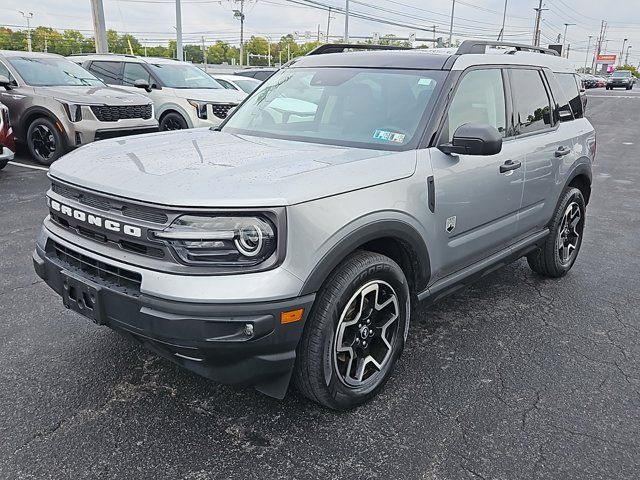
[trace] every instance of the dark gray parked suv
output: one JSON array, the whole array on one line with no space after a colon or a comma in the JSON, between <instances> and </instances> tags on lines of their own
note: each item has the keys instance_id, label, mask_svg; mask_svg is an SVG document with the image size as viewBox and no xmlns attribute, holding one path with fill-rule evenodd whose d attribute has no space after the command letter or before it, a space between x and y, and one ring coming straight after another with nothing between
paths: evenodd
<instances>
[{"instance_id":1,"label":"dark gray parked suv","mask_svg":"<svg viewBox=\"0 0 640 480\"><path fill-rule=\"evenodd\" d=\"M94 321L130 336L166 358L215 381L252 386L269 395L283 398L291 380L306 397L335 409L349 409L368 401L389 379L407 341L411 341L410 314L419 301L432 302L524 255L532 269L545 277L562 277L573 267L582 243L596 147L594 129L584 115L572 64L549 50L465 41L456 54L408 50L325 53L322 47L273 74L220 127L149 135L93 145L68 155L50 169L49 214L38 237L33 261L37 272L61 297L65 305Z\"/></svg>"}]
</instances>

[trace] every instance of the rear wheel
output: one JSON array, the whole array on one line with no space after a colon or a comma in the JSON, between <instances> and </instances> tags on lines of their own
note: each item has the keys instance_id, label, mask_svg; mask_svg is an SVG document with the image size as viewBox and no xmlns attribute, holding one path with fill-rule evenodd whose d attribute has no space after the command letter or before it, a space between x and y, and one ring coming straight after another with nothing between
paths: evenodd
<instances>
[{"instance_id":1,"label":"rear wheel","mask_svg":"<svg viewBox=\"0 0 640 480\"><path fill-rule=\"evenodd\" d=\"M48 166L63 155L66 150L62 134L51 120L45 117L40 117L33 121L30 125L27 131L26 141L31 157L37 162L42 165Z\"/></svg>"},{"instance_id":2,"label":"rear wheel","mask_svg":"<svg viewBox=\"0 0 640 480\"><path fill-rule=\"evenodd\" d=\"M551 225L550 233L540 250L532 253L527 257L528 263L532 270L544 276L556 278L564 276L573 266L577 258L582 243L585 221L586 207L584 198L580 190L573 188L567 188L558 206Z\"/></svg>"},{"instance_id":3,"label":"rear wheel","mask_svg":"<svg viewBox=\"0 0 640 480\"><path fill-rule=\"evenodd\" d=\"M337 410L347 410L365 403L381 389L389 378L404 346L410 318L409 291L406 279L400 267L388 257L370 252L358 251L349 256L338 269L333 272L320 290L298 347L294 381L299 391L312 400Z\"/></svg>"},{"instance_id":4,"label":"rear wheel","mask_svg":"<svg viewBox=\"0 0 640 480\"><path fill-rule=\"evenodd\" d=\"M162 116L159 126L160 131L168 131L186 129L189 127L185 119L178 113L174 112L170 112Z\"/></svg>"}]
</instances>

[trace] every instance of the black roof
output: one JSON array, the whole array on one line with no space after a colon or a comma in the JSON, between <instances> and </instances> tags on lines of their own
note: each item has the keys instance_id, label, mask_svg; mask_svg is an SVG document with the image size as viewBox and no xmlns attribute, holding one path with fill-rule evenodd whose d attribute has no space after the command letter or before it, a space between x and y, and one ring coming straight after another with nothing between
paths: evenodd
<instances>
[{"instance_id":1,"label":"black roof","mask_svg":"<svg viewBox=\"0 0 640 480\"><path fill-rule=\"evenodd\" d=\"M386 50L364 51L352 51L340 53L330 53L318 55L310 55L297 58L290 63L289 67L341 67L374 68L443 70L451 55L430 53L424 50L414 49L412 50Z\"/></svg>"}]
</instances>

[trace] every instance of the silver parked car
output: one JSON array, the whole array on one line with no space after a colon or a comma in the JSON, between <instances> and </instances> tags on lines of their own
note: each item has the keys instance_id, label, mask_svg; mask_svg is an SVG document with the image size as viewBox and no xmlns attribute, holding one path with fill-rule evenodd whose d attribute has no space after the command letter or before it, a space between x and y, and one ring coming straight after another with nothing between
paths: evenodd
<instances>
[{"instance_id":1,"label":"silver parked car","mask_svg":"<svg viewBox=\"0 0 640 480\"><path fill-rule=\"evenodd\" d=\"M173 130L200 127L215 127L225 119L229 111L236 106L246 97L246 93L226 89L205 72L190 63L164 58L139 57L130 55L95 55L73 56L68 58L80 64L110 85L129 90L141 92L154 102L156 116L159 122L160 130Z\"/></svg>"},{"instance_id":2,"label":"silver parked car","mask_svg":"<svg viewBox=\"0 0 640 480\"><path fill-rule=\"evenodd\" d=\"M9 108L16 140L26 145L34 159L41 164L49 165L70 149L101 139L159 130L154 116L152 103L143 96L107 86L100 80L79 66L59 55L43 53L30 53L18 51L0 51L0 100Z\"/></svg>"},{"instance_id":3,"label":"silver parked car","mask_svg":"<svg viewBox=\"0 0 640 480\"><path fill-rule=\"evenodd\" d=\"M33 263L38 274L61 296L65 305L96 322L129 335L168 359L218 382L253 386L265 393L282 399L292 378L298 389L309 398L333 409L350 409L367 401L384 386L410 337L411 311L417 303L434 301L524 255L534 272L547 277L562 277L572 268L582 245L596 144L593 126L584 116L572 65L553 51L514 44L497 49L487 42L466 41L455 54L413 50L325 53L323 47L277 71L218 128L157 134L97 144L66 156L51 169L52 188L47 192L49 212L37 240Z\"/></svg>"}]
</instances>

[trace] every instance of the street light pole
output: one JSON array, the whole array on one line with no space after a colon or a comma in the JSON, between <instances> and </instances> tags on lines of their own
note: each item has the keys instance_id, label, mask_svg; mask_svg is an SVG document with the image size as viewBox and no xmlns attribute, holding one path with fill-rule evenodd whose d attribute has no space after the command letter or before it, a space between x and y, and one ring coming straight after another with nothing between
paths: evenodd
<instances>
[{"instance_id":1,"label":"street light pole","mask_svg":"<svg viewBox=\"0 0 640 480\"><path fill-rule=\"evenodd\" d=\"M565 29L563 39L562 52L564 57L565 53L566 40L568 27L568 26L572 26L576 24L568 23L564 23ZM567 57L568 59L568 54Z\"/></svg>"},{"instance_id":2,"label":"street light pole","mask_svg":"<svg viewBox=\"0 0 640 480\"><path fill-rule=\"evenodd\" d=\"M175 0L176 16L176 58L181 61L185 60L184 59L183 51L182 34L181 9L180 0Z\"/></svg>"},{"instance_id":3,"label":"street light pole","mask_svg":"<svg viewBox=\"0 0 640 480\"><path fill-rule=\"evenodd\" d=\"M587 69L588 60L589 56L590 44L591 46L591 41L593 37L592 35L589 35L588 40L588 44L586 56L585 60L584 71L583 73L586 73Z\"/></svg>"},{"instance_id":4,"label":"street light pole","mask_svg":"<svg viewBox=\"0 0 640 480\"><path fill-rule=\"evenodd\" d=\"M505 28L506 20L507 8L508 4L508 0L505 0L505 3L503 16L502 27L500 35L498 40L501 41L505 40L504 39Z\"/></svg>"},{"instance_id":5,"label":"street light pole","mask_svg":"<svg viewBox=\"0 0 640 480\"><path fill-rule=\"evenodd\" d=\"M453 28L454 24L455 4L456 0L452 0L452 8L450 26L449 36L448 47L451 47L452 45Z\"/></svg>"},{"instance_id":6,"label":"street light pole","mask_svg":"<svg viewBox=\"0 0 640 480\"><path fill-rule=\"evenodd\" d=\"M622 64L622 57L624 56L625 48L626 44L628 40L626 37L623 42L623 46L621 52L621 54L619 60L619 66L623 65Z\"/></svg>"},{"instance_id":7,"label":"street light pole","mask_svg":"<svg viewBox=\"0 0 640 480\"><path fill-rule=\"evenodd\" d=\"M344 38L344 42L349 44L349 0L346 0L345 9L345 17Z\"/></svg>"},{"instance_id":8,"label":"street light pole","mask_svg":"<svg viewBox=\"0 0 640 480\"><path fill-rule=\"evenodd\" d=\"M19 11L26 20L27 26L27 43L28 51L32 53L32 42L30 26L30 19L33 18L33 13L31 12L26 13L21 11Z\"/></svg>"},{"instance_id":9,"label":"street light pole","mask_svg":"<svg viewBox=\"0 0 640 480\"><path fill-rule=\"evenodd\" d=\"M628 46L627 48L625 61L625 65L628 65L629 63L629 51L632 47L633 46Z\"/></svg>"}]
</instances>

